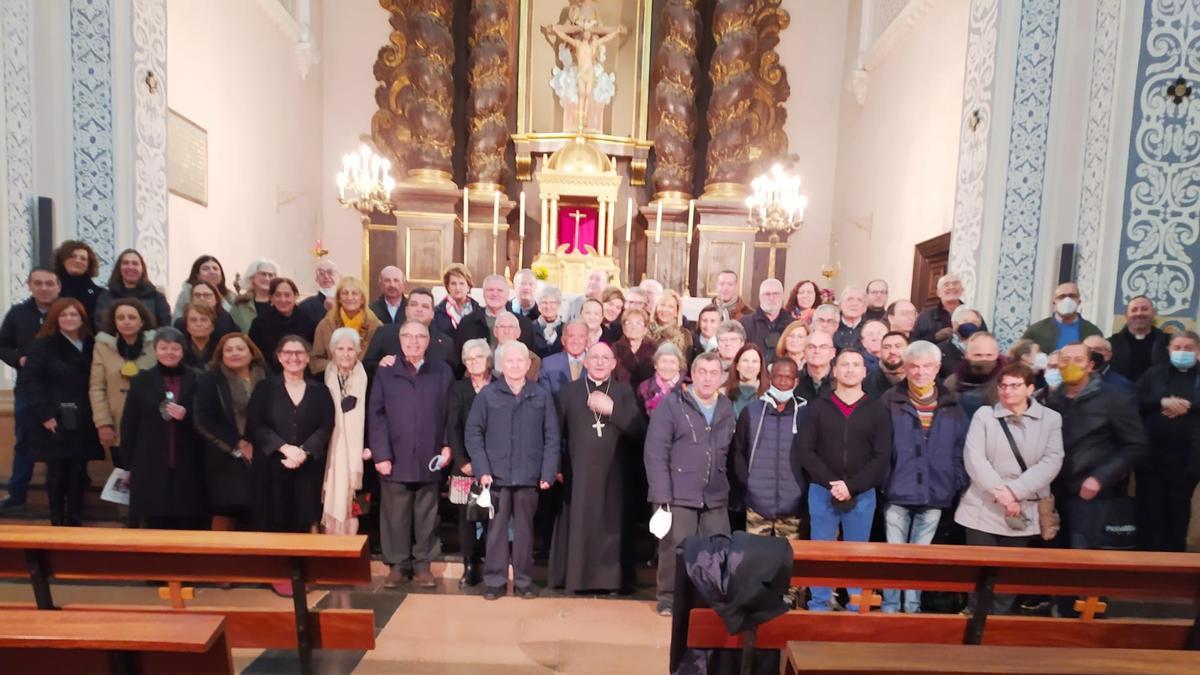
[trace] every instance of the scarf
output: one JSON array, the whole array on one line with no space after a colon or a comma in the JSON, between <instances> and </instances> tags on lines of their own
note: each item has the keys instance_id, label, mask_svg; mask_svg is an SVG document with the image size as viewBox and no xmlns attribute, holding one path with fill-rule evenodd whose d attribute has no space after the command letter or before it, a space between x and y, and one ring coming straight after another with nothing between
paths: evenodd
<instances>
[{"instance_id":1,"label":"scarf","mask_svg":"<svg viewBox=\"0 0 1200 675\"><path fill-rule=\"evenodd\" d=\"M248 380L243 380L232 370L221 364L220 369L229 386L231 394L231 407L234 415L235 423L239 435L245 436L246 424L246 414L251 393L257 384L265 378L264 370L258 365L251 366Z\"/></svg>"},{"instance_id":2,"label":"scarf","mask_svg":"<svg viewBox=\"0 0 1200 675\"><path fill-rule=\"evenodd\" d=\"M357 363L344 385L339 378L337 366L331 361L326 368L324 382L334 400L335 422L327 456L324 481L322 492L323 512L321 522L327 534L349 534L347 521L352 517L352 505L356 491L362 488L364 435L366 412L367 375L361 363ZM344 412L341 403L345 396L354 396L357 400L355 407L348 412Z\"/></svg>"},{"instance_id":3,"label":"scarf","mask_svg":"<svg viewBox=\"0 0 1200 675\"><path fill-rule=\"evenodd\" d=\"M710 339L705 337L701 334L699 334L699 344L704 352L713 352L717 350L717 343L715 335Z\"/></svg>"},{"instance_id":4,"label":"scarf","mask_svg":"<svg viewBox=\"0 0 1200 675\"><path fill-rule=\"evenodd\" d=\"M128 362L136 361L143 353L145 342L143 338L144 333L140 333L132 344L128 343L123 336L119 335L115 336L116 349L119 356Z\"/></svg>"},{"instance_id":5,"label":"scarf","mask_svg":"<svg viewBox=\"0 0 1200 675\"><path fill-rule=\"evenodd\" d=\"M937 405L938 396L936 386L931 383L928 387L921 389L917 388L910 380L908 386L908 392L909 400L916 411L923 431L927 434L930 430Z\"/></svg>"},{"instance_id":6,"label":"scarf","mask_svg":"<svg viewBox=\"0 0 1200 675\"><path fill-rule=\"evenodd\" d=\"M447 296L445 305L447 314L450 319L452 326L456 329L463 317L471 313L474 309L470 300L466 300L460 307L451 297Z\"/></svg>"},{"instance_id":7,"label":"scarf","mask_svg":"<svg viewBox=\"0 0 1200 675\"><path fill-rule=\"evenodd\" d=\"M357 332L362 340L366 341L365 326L366 309L361 309L355 317L350 317L339 307L340 320L343 327L351 328Z\"/></svg>"},{"instance_id":8,"label":"scarf","mask_svg":"<svg viewBox=\"0 0 1200 675\"><path fill-rule=\"evenodd\" d=\"M715 301L723 321L732 320L732 312L737 308L738 300L736 296L730 303L722 303L718 300Z\"/></svg>"}]
</instances>

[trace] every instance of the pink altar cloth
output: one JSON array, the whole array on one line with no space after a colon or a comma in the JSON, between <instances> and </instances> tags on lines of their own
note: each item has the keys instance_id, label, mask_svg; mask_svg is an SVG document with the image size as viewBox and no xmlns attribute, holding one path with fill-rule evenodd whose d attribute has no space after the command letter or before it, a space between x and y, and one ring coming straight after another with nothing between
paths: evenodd
<instances>
[{"instance_id":1,"label":"pink altar cloth","mask_svg":"<svg viewBox=\"0 0 1200 675\"><path fill-rule=\"evenodd\" d=\"M585 245L595 249L597 244L598 207L578 206L560 206L559 211L558 234L558 245L569 244L568 253L586 253ZM579 217L574 216L578 213Z\"/></svg>"}]
</instances>

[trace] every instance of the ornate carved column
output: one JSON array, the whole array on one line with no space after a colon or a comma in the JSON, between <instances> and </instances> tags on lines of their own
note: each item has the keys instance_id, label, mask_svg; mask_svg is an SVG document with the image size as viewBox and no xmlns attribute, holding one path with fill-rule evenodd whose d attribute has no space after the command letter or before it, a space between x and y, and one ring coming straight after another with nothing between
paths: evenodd
<instances>
[{"instance_id":1,"label":"ornate carved column","mask_svg":"<svg viewBox=\"0 0 1200 675\"><path fill-rule=\"evenodd\" d=\"M747 176L752 179L769 169L771 165L785 159L788 151L788 140L784 127L787 115L786 103L790 95L786 69L781 65L779 56L775 49L780 40L780 33L790 25L790 14L779 6L783 0L758 0L757 10L754 18L758 37L758 52L755 61L755 87L751 105L751 112L756 132L752 137L749 152L751 163Z\"/></svg>"},{"instance_id":2,"label":"ornate carved column","mask_svg":"<svg viewBox=\"0 0 1200 675\"><path fill-rule=\"evenodd\" d=\"M392 160L394 178L406 176L408 153L412 133L404 116L406 99L411 92L406 62L408 46L407 37L409 3L405 0L379 0L379 4L390 13L389 22L392 28L387 45L380 48L373 70L378 85L375 92L375 98L378 108L371 120L372 137L377 151Z\"/></svg>"},{"instance_id":3,"label":"ornate carved column","mask_svg":"<svg viewBox=\"0 0 1200 675\"><path fill-rule=\"evenodd\" d=\"M469 185L500 191L505 167L504 157L509 135L507 114L509 102L510 61L508 39L510 24L507 0L474 0L472 4L468 42L470 95L467 103L469 136L467 152L467 181Z\"/></svg>"},{"instance_id":4,"label":"ornate carved column","mask_svg":"<svg viewBox=\"0 0 1200 675\"><path fill-rule=\"evenodd\" d=\"M454 141L451 119L453 104L453 83L451 69L455 56L450 26L453 14L454 0L406 0L408 6L408 41L411 48L407 50L406 61L412 95L404 100L404 114L411 131L407 166L409 179L420 183L451 184L451 157Z\"/></svg>"},{"instance_id":5,"label":"ornate carved column","mask_svg":"<svg viewBox=\"0 0 1200 675\"><path fill-rule=\"evenodd\" d=\"M662 42L655 55L654 74L654 101L656 112L654 138L656 161L654 174L655 200L686 201L692 194L695 155L694 146L697 123L697 115L694 94L699 73L699 64L696 55L698 16L694 0L667 0L662 12Z\"/></svg>"},{"instance_id":6,"label":"ornate carved column","mask_svg":"<svg viewBox=\"0 0 1200 675\"><path fill-rule=\"evenodd\" d=\"M707 177L704 196L708 198L741 198L745 196L750 164L750 145L753 122L750 112L757 81L754 63L758 55L757 27L755 21L757 2L753 0L717 0L713 20L715 47L710 66L710 76L713 86L708 113L708 126L711 138L707 155Z\"/></svg>"}]
</instances>

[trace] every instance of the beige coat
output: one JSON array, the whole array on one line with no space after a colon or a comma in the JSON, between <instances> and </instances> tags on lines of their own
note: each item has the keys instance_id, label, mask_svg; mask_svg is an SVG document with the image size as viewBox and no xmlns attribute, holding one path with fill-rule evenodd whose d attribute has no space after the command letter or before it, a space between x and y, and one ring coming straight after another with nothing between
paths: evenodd
<instances>
[{"instance_id":1,"label":"beige coat","mask_svg":"<svg viewBox=\"0 0 1200 675\"><path fill-rule=\"evenodd\" d=\"M329 311L316 327L313 343L313 351L309 365L310 373L323 376L332 356L330 342L333 332L342 326L336 307ZM359 346L358 357L360 361L376 330L383 324L369 308L364 307L365 316L364 325L366 333Z\"/></svg>"},{"instance_id":2,"label":"beige coat","mask_svg":"<svg viewBox=\"0 0 1200 675\"><path fill-rule=\"evenodd\" d=\"M95 339L89 386L89 397L96 429L110 424L117 434L116 445L120 445L119 435L123 410L131 379L122 375L121 370L126 362L117 351L116 339L112 334L100 333ZM153 346L154 331L147 331L144 336L144 346L141 354L135 363L140 371L153 367L157 362Z\"/></svg>"},{"instance_id":3,"label":"beige coat","mask_svg":"<svg viewBox=\"0 0 1200 675\"><path fill-rule=\"evenodd\" d=\"M971 479L970 485L961 497L954 520L965 527L1001 536L1028 536L1040 533L1036 500L1050 494L1050 484L1057 475L1063 463L1062 418L1058 413L1031 399L1030 406L1021 417L1020 427L1008 421L1027 469L1023 474L999 422L1012 414L1001 404L981 408L975 413L968 430L963 453L965 467ZM1006 525L1004 508L994 499L992 491L1001 486L1007 486L1021 503L1023 514L1030 522L1023 530L1015 530Z\"/></svg>"}]
</instances>

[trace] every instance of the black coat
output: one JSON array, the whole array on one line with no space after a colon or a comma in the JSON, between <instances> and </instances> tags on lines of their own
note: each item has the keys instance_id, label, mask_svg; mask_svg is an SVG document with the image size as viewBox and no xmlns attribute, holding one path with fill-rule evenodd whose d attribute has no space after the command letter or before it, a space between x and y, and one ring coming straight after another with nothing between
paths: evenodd
<instances>
[{"instance_id":1,"label":"black coat","mask_svg":"<svg viewBox=\"0 0 1200 675\"><path fill-rule=\"evenodd\" d=\"M399 338L400 323L390 324L386 323L375 331L363 355L362 363L369 376L374 377L380 361L385 356L392 355L401 358L401 349ZM451 337L439 331L436 326L429 326L430 339L426 354L427 359L444 362L450 366L455 377L461 377L464 369L461 359L461 349Z\"/></svg>"},{"instance_id":2,"label":"black coat","mask_svg":"<svg viewBox=\"0 0 1200 675\"><path fill-rule=\"evenodd\" d=\"M794 439L793 455L803 466L811 482L827 488L832 481L843 480L853 496L881 486L892 455L892 423L887 409L879 402L864 396L847 419L832 400L830 392L809 403L807 418Z\"/></svg>"},{"instance_id":3,"label":"black coat","mask_svg":"<svg viewBox=\"0 0 1200 675\"><path fill-rule=\"evenodd\" d=\"M445 436L447 445L451 448L454 465L452 471L456 475L464 475L461 468L471 461L466 447L465 436L466 422L477 393L469 378L456 381L449 390L447 409L447 416Z\"/></svg>"},{"instance_id":4,"label":"black coat","mask_svg":"<svg viewBox=\"0 0 1200 675\"><path fill-rule=\"evenodd\" d=\"M55 270L61 285L60 298L73 298L79 301L84 307L87 313L86 321L94 323L98 299L105 289L95 283L90 276L73 276L68 274L62 269Z\"/></svg>"},{"instance_id":5,"label":"black coat","mask_svg":"<svg viewBox=\"0 0 1200 675\"><path fill-rule=\"evenodd\" d=\"M27 384L25 392L31 405L30 442L37 460L103 460L105 454L99 443L89 399L89 381L93 351L93 339L85 338L82 350L78 349L58 331L49 336L35 340L29 354L24 372ZM75 405L75 424L73 429L67 428L71 412L64 413L63 405ZM53 434L42 426L42 422L54 418L60 427Z\"/></svg>"},{"instance_id":6,"label":"black coat","mask_svg":"<svg viewBox=\"0 0 1200 675\"><path fill-rule=\"evenodd\" d=\"M383 324L402 324L405 320L405 314L406 298L402 297L401 302L397 310L395 319L393 319L388 311L386 300L382 294L377 299L369 304L369 308L373 311Z\"/></svg>"},{"instance_id":7,"label":"black coat","mask_svg":"<svg viewBox=\"0 0 1200 675\"><path fill-rule=\"evenodd\" d=\"M389 461L394 465L389 476L380 475L380 480L395 483L432 483L441 480L441 471L429 471L429 459L439 453L445 444L448 391L454 382L450 366L427 357L415 374L410 372L408 362L401 358L391 367L378 370L368 397L367 408L367 434L374 463Z\"/></svg>"},{"instance_id":8,"label":"black coat","mask_svg":"<svg viewBox=\"0 0 1200 675\"><path fill-rule=\"evenodd\" d=\"M250 399L247 414L247 428L251 430L254 443L253 472L254 501L252 505L256 526L265 531L307 531L308 526L320 519L322 510L321 495L327 452L334 424L334 405L328 389L323 383L307 382L304 396L298 406L293 404L286 390L282 376L271 376L257 385ZM287 469L282 463L284 457L279 448L286 444L298 446L309 454L309 458L297 469Z\"/></svg>"},{"instance_id":9,"label":"black coat","mask_svg":"<svg viewBox=\"0 0 1200 675\"><path fill-rule=\"evenodd\" d=\"M1200 427L1200 367L1195 366L1187 371L1180 371L1169 364L1159 364L1151 367L1136 383L1136 394L1150 448L1145 462L1157 472L1178 475L1200 468L1200 457L1193 456L1193 450ZM1174 418L1168 418L1162 414L1161 399L1170 396L1177 396L1186 399L1192 404L1187 414Z\"/></svg>"},{"instance_id":10,"label":"black coat","mask_svg":"<svg viewBox=\"0 0 1200 675\"><path fill-rule=\"evenodd\" d=\"M939 302L936 306L922 311L918 316L910 336L911 341L926 340L934 343L936 333L943 329L952 326L951 318L952 312L948 310Z\"/></svg>"},{"instance_id":11,"label":"black coat","mask_svg":"<svg viewBox=\"0 0 1200 675\"><path fill-rule=\"evenodd\" d=\"M282 372L282 368L277 359L275 352L281 339L289 335L299 335L311 344L318 323L297 307L290 316L283 316L273 307L269 307L257 315L251 324L248 334L249 339L256 345L263 354L272 371L277 374Z\"/></svg>"},{"instance_id":12,"label":"black coat","mask_svg":"<svg viewBox=\"0 0 1200 675\"><path fill-rule=\"evenodd\" d=\"M492 344L492 333L488 326L486 319L487 308L480 307L462 319L455 334L455 343L459 353L467 340L474 339L486 339ZM536 353L536 345L533 324L529 319L521 315L517 315L520 331L519 339L532 352Z\"/></svg>"},{"instance_id":13,"label":"black coat","mask_svg":"<svg viewBox=\"0 0 1200 675\"><path fill-rule=\"evenodd\" d=\"M1132 381L1137 381L1145 371L1139 372L1134 372L1133 355L1133 347L1138 341L1130 332L1127 326L1108 338L1112 348L1112 357L1108 364L1112 370ZM1152 327L1151 332L1145 339L1152 341L1150 349L1151 355L1150 366L1169 363L1168 350L1169 336L1163 331L1156 327Z\"/></svg>"},{"instance_id":14,"label":"black coat","mask_svg":"<svg viewBox=\"0 0 1200 675\"><path fill-rule=\"evenodd\" d=\"M193 418L196 429L203 443L202 454L203 472L209 500L214 510L228 512L248 508L251 502L252 488L252 471L249 463L232 455L241 440L252 441L248 422L244 434L238 433L229 382L221 369L214 369L198 377L193 405Z\"/></svg>"},{"instance_id":15,"label":"black coat","mask_svg":"<svg viewBox=\"0 0 1200 675\"><path fill-rule=\"evenodd\" d=\"M453 324L447 311L448 298L444 298L435 308L432 326L444 334L454 337L456 337L457 329ZM482 312L483 308L472 300L470 300L468 305L471 310L467 316L477 313ZM464 316L460 324L467 318Z\"/></svg>"},{"instance_id":16,"label":"black coat","mask_svg":"<svg viewBox=\"0 0 1200 675\"><path fill-rule=\"evenodd\" d=\"M319 292L304 299L298 304L297 309L302 312L316 325L324 318L328 311L325 305L326 296Z\"/></svg>"},{"instance_id":17,"label":"black coat","mask_svg":"<svg viewBox=\"0 0 1200 675\"><path fill-rule=\"evenodd\" d=\"M93 319L93 325L99 329L109 308L117 301L123 299L131 299L138 300L155 320L156 327L162 327L171 325L171 309L164 294L150 284L144 284L131 289L126 288L123 284L118 284L117 288L111 285L101 292L96 303L95 315Z\"/></svg>"},{"instance_id":18,"label":"black coat","mask_svg":"<svg viewBox=\"0 0 1200 675\"><path fill-rule=\"evenodd\" d=\"M33 346L36 333L40 330L46 315L38 309L36 302L32 297L11 307L0 324L0 360L17 371L15 391L19 394L27 388L27 378L22 375L25 369L20 366L20 358L28 356Z\"/></svg>"},{"instance_id":19,"label":"black coat","mask_svg":"<svg viewBox=\"0 0 1200 675\"><path fill-rule=\"evenodd\" d=\"M1090 381L1074 399L1066 398L1064 384L1047 396L1046 405L1062 415L1065 458L1061 469L1052 486L1055 494L1077 496L1082 484L1088 477L1095 477L1102 485L1102 496L1110 495L1147 452L1147 440L1136 402L1129 396L1103 384L1099 376L1092 376Z\"/></svg>"},{"instance_id":20,"label":"black coat","mask_svg":"<svg viewBox=\"0 0 1200 675\"><path fill-rule=\"evenodd\" d=\"M137 517L191 517L204 515L207 511L201 455L201 441L194 428L194 398L196 387L196 375L188 368L179 369L180 390L175 402L187 409L188 415L182 421L164 420L160 408L167 396L162 366L156 366L140 373L132 379L121 422L122 464L131 471L130 512Z\"/></svg>"}]
</instances>

